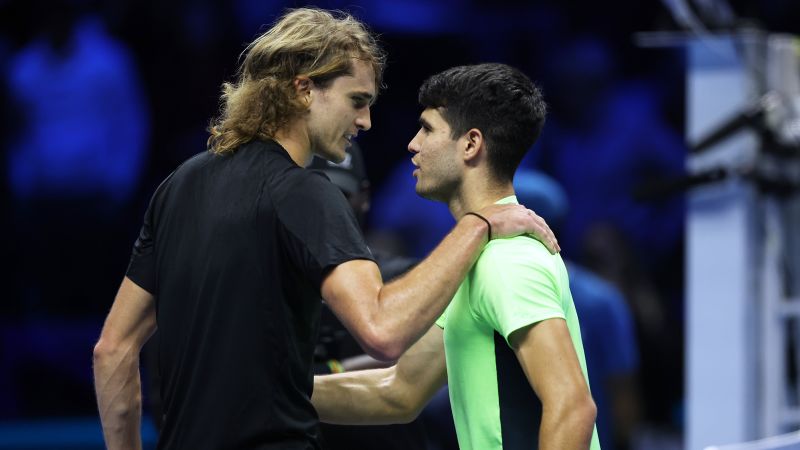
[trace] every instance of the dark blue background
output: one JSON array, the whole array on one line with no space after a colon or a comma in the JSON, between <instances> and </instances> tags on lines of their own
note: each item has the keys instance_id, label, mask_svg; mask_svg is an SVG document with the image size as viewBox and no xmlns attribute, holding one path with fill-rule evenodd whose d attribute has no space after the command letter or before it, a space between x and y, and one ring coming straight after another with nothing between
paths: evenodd
<instances>
[{"instance_id":1,"label":"dark blue background","mask_svg":"<svg viewBox=\"0 0 800 450\"><path fill-rule=\"evenodd\" d=\"M0 230L4 236L0 328L0 423L0 445L22 430L18 421L96 416L91 376L91 350L124 271L149 196L160 181L184 159L205 149L207 123L217 111L221 83L232 78L242 48L288 7L305 6L302 2L241 0L125 1L0 1L0 137L3 159ZM620 270L601 273L628 295L639 329L641 354L658 353L657 361L642 357L641 377L646 421L680 431L682 387L682 206L680 197L635 203L629 194L644 178L680 176L685 150L683 142L683 52L679 49L645 49L635 46L634 32L677 29L675 23L661 2L628 0L605 2L494 0L376 1L321 1L315 6L348 10L378 32L389 55L385 89L372 111L373 129L360 137L376 200L367 229L379 233L391 215L385 211L405 202L410 171L395 168L410 158L405 147L417 129L416 89L427 76L455 65L485 62L506 62L522 69L543 88L551 114L542 137L523 165L547 171L563 184L570 200L571 212L559 229L566 256L598 269L620 263ZM799 5L791 0L731 2L734 12L772 30L797 32ZM657 298L660 334L649 336L634 289L626 285L627 275L645 281ZM586 241L588 226L599 221L613 224L611 235L630 256L624 262L599 260L610 253L602 248L606 230ZM443 218L419 248L399 247L408 253L423 256L448 226L446 210L432 208ZM634 272L622 266L633 261L642 262Z\"/></svg>"}]
</instances>

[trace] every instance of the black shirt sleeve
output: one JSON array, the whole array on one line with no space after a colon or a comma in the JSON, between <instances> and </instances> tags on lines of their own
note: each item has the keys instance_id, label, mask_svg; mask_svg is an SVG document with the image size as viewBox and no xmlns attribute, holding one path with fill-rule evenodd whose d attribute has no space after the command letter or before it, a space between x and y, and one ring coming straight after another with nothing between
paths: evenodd
<instances>
[{"instance_id":1,"label":"black shirt sleeve","mask_svg":"<svg viewBox=\"0 0 800 450\"><path fill-rule=\"evenodd\" d=\"M153 204L152 200L144 216L143 224L140 230L139 235L134 244L126 275L129 278L135 283L150 293L155 295L155 260L153 240L152 219L152 208Z\"/></svg>"},{"instance_id":2,"label":"black shirt sleeve","mask_svg":"<svg viewBox=\"0 0 800 450\"><path fill-rule=\"evenodd\" d=\"M355 216L348 202L340 190L323 176L309 171L303 174L295 185L274 201L282 235L282 242L291 261L305 273L314 286L319 287L324 276L337 265L355 259L374 259L366 244Z\"/></svg>"},{"instance_id":3,"label":"black shirt sleeve","mask_svg":"<svg viewBox=\"0 0 800 450\"><path fill-rule=\"evenodd\" d=\"M167 177L156 190L145 213L142 226L138 237L134 244L126 275L130 279L139 286L155 296L156 294L156 260L154 240L155 230L154 214L160 203L165 189L175 172Z\"/></svg>"}]
</instances>

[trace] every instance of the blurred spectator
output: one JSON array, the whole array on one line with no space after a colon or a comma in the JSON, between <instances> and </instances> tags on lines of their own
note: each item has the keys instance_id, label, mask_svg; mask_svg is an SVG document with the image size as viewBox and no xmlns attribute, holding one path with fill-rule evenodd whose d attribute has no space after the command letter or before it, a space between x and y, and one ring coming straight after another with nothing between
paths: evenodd
<instances>
[{"instance_id":1,"label":"blurred spectator","mask_svg":"<svg viewBox=\"0 0 800 450\"><path fill-rule=\"evenodd\" d=\"M581 38L567 45L553 62L546 91L552 112L539 145L527 163L551 175L564 187L571 204L561 237L565 254L569 257L583 259L585 251L585 241L597 225L608 224L620 230L650 268L673 250L682 237L683 205L679 198L646 203L634 200L633 193L636 187L657 177L666 178L683 175L686 150L679 135L672 130L659 115L660 99L654 85L642 80L618 80L616 72L615 56L602 40L595 38Z\"/></svg>"},{"instance_id":2,"label":"blurred spectator","mask_svg":"<svg viewBox=\"0 0 800 450\"><path fill-rule=\"evenodd\" d=\"M7 69L8 86L26 124L10 147L9 176L14 196L22 202L40 198L85 198L102 197L107 204L125 203L135 191L145 158L148 125L145 104L136 74L136 68L125 47L111 38L99 17L85 16L72 18L68 7L62 16L57 10L45 15L45 24L33 41L12 57Z\"/></svg>"},{"instance_id":3,"label":"blurred spectator","mask_svg":"<svg viewBox=\"0 0 800 450\"><path fill-rule=\"evenodd\" d=\"M680 426L680 418L673 414L682 400L683 329L682 298L682 261L684 210L682 197L651 198L644 201L634 199L634 192L646 182L683 176L686 149L679 135L667 125L661 114L662 99L654 83L644 80L623 80L618 73L614 53L600 38L579 38L564 46L549 68L547 92L552 113L538 146L523 165L533 166L555 178L566 191L571 205L559 237L565 257L583 264L619 289L628 301L635 318L641 353L642 392L646 397L645 417L654 422Z\"/></svg>"},{"instance_id":4,"label":"blurred spectator","mask_svg":"<svg viewBox=\"0 0 800 450\"><path fill-rule=\"evenodd\" d=\"M115 243L120 221L137 189L147 150L148 116L134 65L126 47L110 38L100 18L80 14L71 1L39 4L42 16L32 40L9 59L5 74L11 101L22 125L11 138L6 169L11 194L19 247L24 257L18 268L22 274L23 309L72 314L104 311L116 287L101 284L116 277L103 277L109 266L103 259L110 250L106 241ZM87 283L87 274L101 283ZM112 272L117 273L123 268L114 266Z\"/></svg>"},{"instance_id":5,"label":"blurred spectator","mask_svg":"<svg viewBox=\"0 0 800 450\"><path fill-rule=\"evenodd\" d=\"M628 449L633 431L639 419L639 396L637 382L639 358L633 320L628 304L617 289L586 268L572 261L566 261L570 280L570 289L580 320L590 386L597 408L596 426L603 450ZM515 175L514 186L518 200L541 215L557 233L569 209L567 196L557 182L542 173L521 169Z\"/></svg>"},{"instance_id":6,"label":"blurred spectator","mask_svg":"<svg viewBox=\"0 0 800 450\"><path fill-rule=\"evenodd\" d=\"M101 18L83 13L80 1L33 2L25 5L29 14L19 17L18 29L25 29L3 65L4 116L12 116L18 125L4 134L7 151L3 168L8 196L10 254L16 256L10 298L4 299L0 354L4 375L0 377L1 417L19 417L74 413L91 414L95 409L87 350L91 348L101 327L101 315L110 306L132 239L130 207L135 196L146 157L149 124L148 114L134 64L125 46L110 37Z\"/></svg>"}]
</instances>

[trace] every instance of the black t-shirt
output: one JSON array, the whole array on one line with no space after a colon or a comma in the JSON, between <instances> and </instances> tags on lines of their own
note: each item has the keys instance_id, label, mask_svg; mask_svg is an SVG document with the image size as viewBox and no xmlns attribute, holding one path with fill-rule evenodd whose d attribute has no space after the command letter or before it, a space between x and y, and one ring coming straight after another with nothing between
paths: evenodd
<instances>
[{"instance_id":1,"label":"black t-shirt","mask_svg":"<svg viewBox=\"0 0 800 450\"><path fill-rule=\"evenodd\" d=\"M275 142L250 142L229 155L199 154L185 162L159 186L151 201L126 276L156 297L159 344L157 349L164 413L158 448L205 449L297 449L318 448L318 418L309 400L313 386L312 359L319 321L321 281L326 273L338 264L355 259L372 259L354 216L342 192L321 175L299 168Z\"/></svg>"}]
</instances>

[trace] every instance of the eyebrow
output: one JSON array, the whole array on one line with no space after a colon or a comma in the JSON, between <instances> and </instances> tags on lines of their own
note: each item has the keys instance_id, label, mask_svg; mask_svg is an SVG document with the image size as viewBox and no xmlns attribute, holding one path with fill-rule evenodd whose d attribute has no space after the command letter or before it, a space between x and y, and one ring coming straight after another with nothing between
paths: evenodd
<instances>
[{"instance_id":1,"label":"eyebrow","mask_svg":"<svg viewBox=\"0 0 800 450\"><path fill-rule=\"evenodd\" d=\"M433 129L433 128L429 122L425 119L423 117L419 117L418 121L420 126L426 129Z\"/></svg>"}]
</instances>

